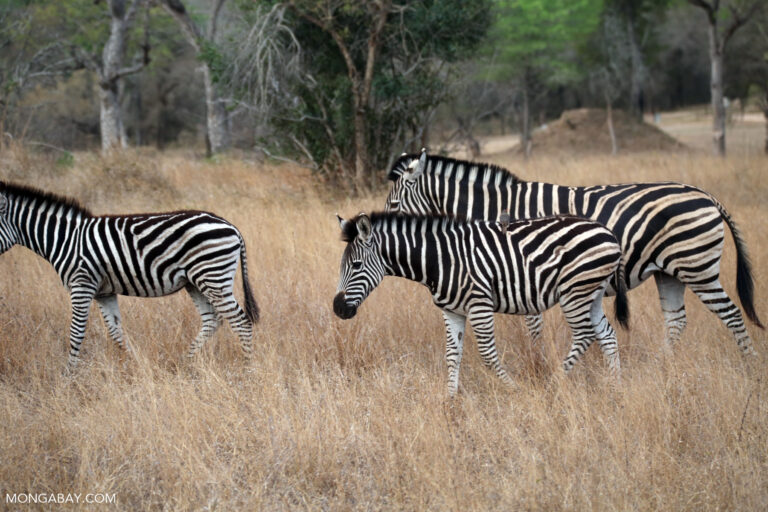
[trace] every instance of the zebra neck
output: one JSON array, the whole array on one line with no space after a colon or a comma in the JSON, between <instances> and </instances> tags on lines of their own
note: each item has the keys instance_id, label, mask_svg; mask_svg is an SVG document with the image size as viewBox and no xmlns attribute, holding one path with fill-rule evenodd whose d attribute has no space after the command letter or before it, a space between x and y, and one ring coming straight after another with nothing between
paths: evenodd
<instances>
[{"instance_id":1,"label":"zebra neck","mask_svg":"<svg viewBox=\"0 0 768 512\"><path fill-rule=\"evenodd\" d=\"M66 266L71 265L76 255L79 242L79 235L86 218L82 213L63 204L47 203L36 203L25 198L12 202L9 209L11 220L16 227L18 234L17 243L31 250L51 263L59 275L63 277Z\"/></svg>"},{"instance_id":2,"label":"zebra neck","mask_svg":"<svg viewBox=\"0 0 768 512\"><path fill-rule=\"evenodd\" d=\"M386 226L378 234L383 266L387 275L405 278L425 285L432 289L436 287L448 261L458 269L460 263L457 255L451 256L463 243L464 235L469 234L469 228L457 229L464 225L453 218L410 218L406 220L401 219Z\"/></svg>"}]
</instances>

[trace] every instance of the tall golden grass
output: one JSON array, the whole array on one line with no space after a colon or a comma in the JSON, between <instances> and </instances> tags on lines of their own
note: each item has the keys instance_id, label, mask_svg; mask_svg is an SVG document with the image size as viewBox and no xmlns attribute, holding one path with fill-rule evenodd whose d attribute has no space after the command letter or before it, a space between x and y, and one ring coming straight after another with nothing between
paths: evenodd
<instances>
[{"instance_id":1,"label":"tall golden grass","mask_svg":"<svg viewBox=\"0 0 768 512\"><path fill-rule=\"evenodd\" d=\"M0 259L0 509L9 493L115 493L118 509L497 510L735 510L764 510L768 504L768 396L765 332L749 325L759 357L745 359L723 325L689 292L687 298L689 325L674 353L664 351L662 322L654 284L648 283L630 293L631 331L619 333L623 373L621 384L615 386L594 347L567 377L559 369L570 335L559 310L547 312L543 362L532 349L520 318L498 317L498 347L520 385L509 391L480 362L472 336L466 346L461 388L455 400L447 399L442 318L425 289L403 280L386 278L351 321L338 320L331 311L342 249L334 211L346 216L383 205L384 190L359 199L328 198L307 173L294 167L262 165L230 158L208 163L184 154L130 152L106 158L80 153L69 169L16 148L1 156L0 176L76 197L98 214L190 208L212 210L237 224L247 241L250 276L263 314L255 334L256 357L246 364L234 334L224 326L193 363L183 357L200 324L196 309L184 294L158 299L120 298L124 327L134 355L125 356L112 344L96 308L92 310L80 368L74 377L64 377L69 316L68 296L49 264L23 248L15 248ZM713 192L728 208L744 232L755 268L758 313L768 322L766 267L768 263L768 160L762 157L718 159L694 154L653 154L505 162L523 178L574 184L651 180L681 180ZM726 289L735 297L735 251L729 234L721 274Z\"/></svg>"}]
</instances>

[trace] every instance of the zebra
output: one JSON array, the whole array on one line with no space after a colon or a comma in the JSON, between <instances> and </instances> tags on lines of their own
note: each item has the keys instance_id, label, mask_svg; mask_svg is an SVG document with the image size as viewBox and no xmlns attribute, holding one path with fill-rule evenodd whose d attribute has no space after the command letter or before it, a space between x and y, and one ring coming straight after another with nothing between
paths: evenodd
<instances>
[{"instance_id":1,"label":"zebra","mask_svg":"<svg viewBox=\"0 0 768 512\"><path fill-rule=\"evenodd\" d=\"M723 219L730 229L737 250L737 290L746 316L759 327L763 328L755 310L753 301L754 289L751 267L744 241L735 223L723 205L710 194L692 186L674 182L645 183L575 187L524 181L501 167L490 164L474 163L430 155L423 149L421 154L402 154L387 176L393 184L386 201L385 210L404 213L443 213L479 219L496 219L505 212L514 220L560 214L571 214L597 221L612 230L621 243L626 274L626 285L630 290L654 275L666 326L665 335L666 346L672 348L679 340L686 325L684 294L686 286L694 292L711 312L715 313L730 331L744 354L756 354L741 313L719 282L721 257L724 243ZM528 315L526 322L534 342L541 337L541 315ZM616 282L612 281L606 295L615 293Z\"/></svg>"},{"instance_id":2,"label":"zebra","mask_svg":"<svg viewBox=\"0 0 768 512\"><path fill-rule=\"evenodd\" d=\"M237 228L220 217L204 211L179 211L162 213L104 216L95 216L75 200L21 185L0 182L0 255L16 244L24 246L46 259L55 269L70 294L72 314L70 327L68 369L73 369L77 364L91 304L96 300L110 336L121 349L129 349L124 341L117 295L152 297L169 295L184 288L189 294L202 318L202 327L190 346L188 356L193 356L214 333L224 317L238 336L246 358L251 356L253 325L259 319L259 310L248 279L245 243ZM239 260L241 267L245 300L245 313L233 295L234 278Z\"/></svg>"},{"instance_id":3,"label":"zebra","mask_svg":"<svg viewBox=\"0 0 768 512\"><path fill-rule=\"evenodd\" d=\"M352 221L338 217L343 241L347 242L341 261L340 278L333 304L334 313L343 320L354 317L359 306L385 276L398 276L419 282L429 288L435 305L442 310L446 332L446 356L449 373L448 390L451 397L457 392L465 326L467 317L475 333L482 361L505 383L512 384L512 379L500 363L495 342L493 313L530 314L541 313L556 303L560 304L573 335L572 346L562 366L567 373L596 338L612 373L619 374L620 363L615 331L605 317L602 307L602 298L611 276L619 275L618 283L623 282L620 245L611 231L595 222L570 216L556 216L512 222L505 226L498 222L468 221L448 216L432 215L402 215L378 212L370 215L360 214ZM625 288L619 285L616 304L616 316L621 325L627 327L629 314Z\"/></svg>"}]
</instances>

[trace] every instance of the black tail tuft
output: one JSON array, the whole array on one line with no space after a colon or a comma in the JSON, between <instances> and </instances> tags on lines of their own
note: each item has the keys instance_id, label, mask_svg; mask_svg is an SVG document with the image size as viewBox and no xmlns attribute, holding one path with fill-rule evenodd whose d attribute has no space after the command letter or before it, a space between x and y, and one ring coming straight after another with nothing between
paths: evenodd
<instances>
[{"instance_id":1,"label":"black tail tuft","mask_svg":"<svg viewBox=\"0 0 768 512\"><path fill-rule=\"evenodd\" d=\"M731 230L737 254L737 290L745 315L757 326L764 329L764 327L757 315L754 305L754 284L752 272L751 263L746 249L746 245L735 223L722 205L716 199L712 198L721 215Z\"/></svg>"},{"instance_id":2,"label":"black tail tuft","mask_svg":"<svg viewBox=\"0 0 768 512\"><path fill-rule=\"evenodd\" d=\"M737 290L745 315L757 326L764 329L764 326L757 315L754 306L754 284L751 266L751 263L741 240L736 237L737 232L732 230L736 242L737 252Z\"/></svg>"},{"instance_id":3,"label":"black tail tuft","mask_svg":"<svg viewBox=\"0 0 768 512\"><path fill-rule=\"evenodd\" d=\"M251 322L255 323L259 322L260 314L259 308L253 294L248 277L246 258L245 243L241 238L241 267L243 286L245 305L245 313L247 317Z\"/></svg>"},{"instance_id":4,"label":"black tail tuft","mask_svg":"<svg viewBox=\"0 0 768 512\"><path fill-rule=\"evenodd\" d=\"M615 274L616 288L615 313L616 319L623 329L628 330L629 328L629 317L630 317L626 283L625 278L625 268L623 262L620 262Z\"/></svg>"}]
</instances>

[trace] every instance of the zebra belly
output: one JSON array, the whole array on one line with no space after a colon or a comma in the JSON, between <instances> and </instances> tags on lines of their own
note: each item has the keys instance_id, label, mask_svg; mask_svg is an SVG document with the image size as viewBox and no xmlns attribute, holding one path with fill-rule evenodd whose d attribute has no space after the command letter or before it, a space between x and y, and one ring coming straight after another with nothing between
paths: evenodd
<instances>
[{"instance_id":1,"label":"zebra belly","mask_svg":"<svg viewBox=\"0 0 768 512\"><path fill-rule=\"evenodd\" d=\"M129 276L125 275L117 275L113 273L108 274L103 281L98 293L99 296L111 295L115 294L128 296L147 297L157 297L172 294L182 289L189 282L185 272L177 270L178 271L170 273L161 279L147 279L149 278L133 275Z\"/></svg>"}]
</instances>

